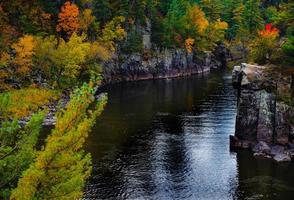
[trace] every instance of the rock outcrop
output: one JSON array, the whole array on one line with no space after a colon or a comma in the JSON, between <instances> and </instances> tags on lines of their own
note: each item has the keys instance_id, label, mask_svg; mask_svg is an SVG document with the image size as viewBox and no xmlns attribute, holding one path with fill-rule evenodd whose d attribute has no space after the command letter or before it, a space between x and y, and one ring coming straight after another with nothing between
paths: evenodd
<instances>
[{"instance_id":1,"label":"rock outcrop","mask_svg":"<svg viewBox=\"0 0 294 200\"><path fill-rule=\"evenodd\" d=\"M229 58L229 51L221 44L214 52L196 53L197 52L187 53L185 49L165 49L153 48L142 53L125 54L119 53L109 62L103 64L103 76L106 83L112 82L127 81L151 79L166 78L184 76L194 74L207 72L211 70L211 69L225 67ZM148 42L144 45L149 47Z\"/></svg>"},{"instance_id":2,"label":"rock outcrop","mask_svg":"<svg viewBox=\"0 0 294 200\"><path fill-rule=\"evenodd\" d=\"M139 52L134 53L126 52L126 49L118 45L117 52L112 60L103 64L103 75L105 83L110 83L124 81L129 81L164 78L169 78L207 72L215 68L225 67L227 65L227 61L233 57L227 47L223 44L219 44L213 52L196 52L188 53L185 48L178 49L170 48L159 48L156 44L152 43L151 37L152 33L152 27L150 19L146 18L146 22L144 25L136 24L135 26L136 32L142 37L142 50L138 50ZM132 40L132 38L127 38L127 40Z\"/></svg>"},{"instance_id":3,"label":"rock outcrop","mask_svg":"<svg viewBox=\"0 0 294 200\"><path fill-rule=\"evenodd\" d=\"M284 75L283 76L269 68L261 66L245 64L244 63L239 66L234 67L232 75L233 86L238 90L238 100L235 135L230 137L232 148L249 148L253 150L255 156L259 156L270 157L279 162L290 161L293 156L290 152L293 152L293 131L291 123L291 119L294 115L294 109L281 100L281 96L290 93L290 78Z\"/></svg>"}]
</instances>

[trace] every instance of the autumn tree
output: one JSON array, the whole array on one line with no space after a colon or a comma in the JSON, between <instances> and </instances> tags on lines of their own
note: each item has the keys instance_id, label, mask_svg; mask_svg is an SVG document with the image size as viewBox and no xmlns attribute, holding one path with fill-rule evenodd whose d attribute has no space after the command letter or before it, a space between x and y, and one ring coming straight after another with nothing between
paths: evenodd
<instances>
[{"instance_id":1,"label":"autumn tree","mask_svg":"<svg viewBox=\"0 0 294 200\"><path fill-rule=\"evenodd\" d=\"M185 40L185 47L188 53L192 53L193 49L193 46L195 42L195 40L191 38L189 38Z\"/></svg>"},{"instance_id":2,"label":"autumn tree","mask_svg":"<svg viewBox=\"0 0 294 200\"><path fill-rule=\"evenodd\" d=\"M270 58L273 51L276 47L277 45L277 41L279 34L279 30L276 28L271 25L273 24L267 24L264 30L260 30L256 39L251 42L250 47L250 53L253 60L254 61L260 64L265 64Z\"/></svg>"},{"instance_id":3,"label":"autumn tree","mask_svg":"<svg viewBox=\"0 0 294 200\"><path fill-rule=\"evenodd\" d=\"M79 21L79 9L75 4L70 2L71 1L68 1L64 3L64 4L61 8L61 10L59 14L58 15L58 23L56 27L57 32L64 33L68 39L74 32L77 32L80 26Z\"/></svg>"},{"instance_id":4,"label":"autumn tree","mask_svg":"<svg viewBox=\"0 0 294 200\"><path fill-rule=\"evenodd\" d=\"M99 38L100 41L104 43L104 45L110 49L110 50L115 51L115 41L117 41L121 40L125 38L126 34L125 30L123 29L121 25L125 20L126 19L122 16L119 16L114 18L109 22L107 23L102 31L102 34Z\"/></svg>"},{"instance_id":5,"label":"autumn tree","mask_svg":"<svg viewBox=\"0 0 294 200\"><path fill-rule=\"evenodd\" d=\"M212 50L220 43L224 41L225 39L225 32L228 28L228 24L225 22L219 19L211 23L208 29L206 37L207 49Z\"/></svg>"},{"instance_id":6,"label":"autumn tree","mask_svg":"<svg viewBox=\"0 0 294 200\"><path fill-rule=\"evenodd\" d=\"M201 10L199 6L195 5L193 5L188 8L187 13L185 17L186 19L186 29L193 31L197 34L202 36L204 35L206 30L209 25L209 23L207 19L206 18L205 13Z\"/></svg>"},{"instance_id":7,"label":"autumn tree","mask_svg":"<svg viewBox=\"0 0 294 200\"><path fill-rule=\"evenodd\" d=\"M86 57L90 49L90 43L85 41L86 37L85 35L79 36L75 33L74 33L67 42L61 39L58 45L56 50L51 53L51 59L55 67L54 72L55 79L60 87L68 86L71 83L76 80L76 79L80 73L82 66L86 61Z\"/></svg>"},{"instance_id":8,"label":"autumn tree","mask_svg":"<svg viewBox=\"0 0 294 200\"><path fill-rule=\"evenodd\" d=\"M27 75L30 70L31 70L33 54L34 56L35 52L34 51L35 45L33 36L29 35L26 35L21 38L20 38L18 42L13 44L12 47L15 52L16 55L13 61L14 65L15 63L16 68L15 72L20 75L23 76Z\"/></svg>"},{"instance_id":9,"label":"autumn tree","mask_svg":"<svg viewBox=\"0 0 294 200\"><path fill-rule=\"evenodd\" d=\"M71 99L66 108L58 112L56 125L52 132L46 141L45 147L39 152L37 157L27 170L23 173L23 177L19 180L17 188L12 193L11 199L21 200L40 199L80 199L83 194L82 188L83 189L86 179L90 176L91 170L91 158L90 154L85 153L82 149L89 132L94 124L96 119L101 113L106 102L106 96L101 96L93 110L89 110L90 105L92 104L95 98L93 96L96 90L92 82L84 85L79 89L78 89L71 95Z\"/></svg>"},{"instance_id":10,"label":"autumn tree","mask_svg":"<svg viewBox=\"0 0 294 200\"><path fill-rule=\"evenodd\" d=\"M91 25L95 20L96 19L94 15L93 17L92 10L88 8L84 10L83 10L81 14L80 15L79 19L80 29L83 31L81 32L87 33L89 29L89 28Z\"/></svg>"}]
</instances>

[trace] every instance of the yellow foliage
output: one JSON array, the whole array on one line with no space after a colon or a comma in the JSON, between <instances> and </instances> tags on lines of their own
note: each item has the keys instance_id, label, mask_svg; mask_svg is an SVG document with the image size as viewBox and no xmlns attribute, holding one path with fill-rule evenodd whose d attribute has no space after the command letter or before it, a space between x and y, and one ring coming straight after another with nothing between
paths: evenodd
<instances>
[{"instance_id":1,"label":"yellow foliage","mask_svg":"<svg viewBox=\"0 0 294 200\"><path fill-rule=\"evenodd\" d=\"M125 18L122 16L117 16L119 17L115 17L113 20L106 24L105 28L102 31L101 42L103 42L105 46L111 50L111 51L115 51L115 40L121 40L125 38L126 37L126 33L124 29L121 27L121 23L125 21Z\"/></svg>"},{"instance_id":2,"label":"yellow foliage","mask_svg":"<svg viewBox=\"0 0 294 200\"><path fill-rule=\"evenodd\" d=\"M214 48L217 44L219 42L224 40L225 33L225 29L226 31L228 27L228 24L225 22L219 19L212 23L211 23L208 29L206 36L207 42L206 40L207 45L206 49L210 50L214 49Z\"/></svg>"},{"instance_id":3,"label":"yellow foliage","mask_svg":"<svg viewBox=\"0 0 294 200\"><path fill-rule=\"evenodd\" d=\"M0 56L0 66L6 66L10 60L11 59L10 55L6 52L2 52Z\"/></svg>"},{"instance_id":4,"label":"yellow foliage","mask_svg":"<svg viewBox=\"0 0 294 200\"><path fill-rule=\"evenodd\" d=\"M191 53L193 51L193 47L195 40L191 38L189 38L185 40L185 46L188 53Z\"/></svg>"},{"instance_id":5,"label":"yellow foliage","mask_svg":"<svg viewBox=\"0 0 294 200\"><path fill-rule=\"evenodd\" d=\"M79 22L80 26L80 29L84 31L85 32L87 32L89 27L95 20L95 16L92 15L92 10L90 9L85 9L80 16Z\"/></svg>"},{"instance_id":6,"label":"yellow foliage","mask_svg":"<svg viewBox=\"0 0 294 200\"><path fill-rule=\"evenodd\" d=\"M190 29L196 28L198 34L202 35L204 34L206 30L209 25L209 23L205 16L205 14L197 5L193 5L188 9L187 18L188 22L187 24L187 28Z\"/></svg>"},{"instance_id":7,"label":"yellow foliage","mask_svg":"<svg viewBox=\"0 0 294 200\"><path fill-rule=\"evenodd\" d=\"M0 118L2 117L7 118L7 117L12 118L20 118L25 117L36 111L41 107L39 106L45 105L49 103L53 100L57 100L59 97L59 92L53 90L34 88L26 88L24 89L16 90L12 90L8 92L0 94L0 113L1 111L2 115Z\"/></svg>"},{"instance_id":8,"label":"yellow foliage","mask_svg":"<svg viewBox=\"0 0 294 200\"><path fill-rule=\"evenodd\" d=\"M93 42L91 45L91 46L88 56L91 59L97 59L97 58L103 61L106 61L110 59L112 54L112 52L107 48L105 46L98 42Z\"/></svg>"},{"instance_id":9,"label":"yellow foliage","mask_svg":"<svg viewBox=\"0 0 294 200\"><path fill-rule=\"evenodd\" d=\"M84 41L86 37L85 35L79 36L78 35L74 33L70 38L68 42L65 41L61 39L58 46L56 50L52 52L51 57L52 62L58 67L61 74L58 74L58 76L62 76L70 78L76 78L76 77L80 72L81 66L86 60L86 56L88 55L90 48L90 43L88 42L84 42Z\"/></svg>"},{"instance_id":10,"label":"yellow foliage","mask_svg":"<svg viewBox=\"0 0 294 200\"><path fill-rule=\"evenodd\" d=\"M30 70L32 63L32 58L35 53L34 54L34 49L35 45L33 36L29 35L24 35L26 36L21 37L18 42L13 44L12 47L15 51L16 52L16 56L13 62L18 66L16 72L22 74L27 74Z\"/></svg>"},{"instance_id":11,"label":"yellow foliage","mask_svg":"<svg viewBox=\"0 0 294 200\"><path fill-rule=\"evenodd\" d=\"M219 18L217 21L213 23L214 29L217 30L227 30L228 29L228 25L227 22L221 21Z\"/></svg>"}]
</instances>

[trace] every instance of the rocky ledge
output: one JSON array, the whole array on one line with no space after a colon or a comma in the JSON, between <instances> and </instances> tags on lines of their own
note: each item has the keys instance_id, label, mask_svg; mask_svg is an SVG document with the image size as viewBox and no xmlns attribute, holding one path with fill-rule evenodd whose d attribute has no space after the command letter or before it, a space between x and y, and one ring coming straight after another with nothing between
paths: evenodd
<instances>
[{"instance_id":1,"label":"rocky ledge","mask_svg":"<svg viewBox=\"0 0 294 200\"><path fill-rule=\"evenodd\" d=\"M213 69L217 68L226 67L227 61L231 59L230 51L223 45L221 44L212 52L195 52L189 53L184 49L162 49L155 47L151 49L144 49L144 51L140 53L125 54L118 52L110 62L103 63L103 75L105 83L110 83L124 81L130 81L151 79L168 78L191 75L194 74L208 72Z\"/></svg>"},{"instance_id":2,"label":"rocky ledge","mask_svg":"<svg viewBox=\"0 0 294 200\"><path fill-rule=\"evenodd\" d=\"M230 144L232 149L241 148L250 149L254 152L254 156L260 156L273 159L279 162L291 161L294 157L294 126L292 125L292 121L294 114L294 108L286 103L285 98L283 99L282 97L289 95L291 90L291 77L283 75L268 67L246 64L244 63L239 66L235 66L233 70L232 77L233 86L237 89L238 92L236 124L235 135L230 137Z\"/></svg>"}]
</instances>

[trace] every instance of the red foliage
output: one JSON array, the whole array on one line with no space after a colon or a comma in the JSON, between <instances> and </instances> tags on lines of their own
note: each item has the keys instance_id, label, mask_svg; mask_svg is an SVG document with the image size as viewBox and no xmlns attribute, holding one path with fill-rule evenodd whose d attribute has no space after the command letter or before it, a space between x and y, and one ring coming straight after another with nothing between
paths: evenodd
<instances>
[{"instance_id":1,"label":"red foliage","mask_svg":"<svg viewBox=\"0 0 294 200\"><path fill-rule=\"evenodd\" d=\"M277 37L279 34L279 30L277 28L273 27L271 23L265 25L265 30L263 30L259 31L259 35L263 37Z\"/></svg>"}]
</instances>

